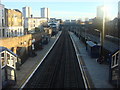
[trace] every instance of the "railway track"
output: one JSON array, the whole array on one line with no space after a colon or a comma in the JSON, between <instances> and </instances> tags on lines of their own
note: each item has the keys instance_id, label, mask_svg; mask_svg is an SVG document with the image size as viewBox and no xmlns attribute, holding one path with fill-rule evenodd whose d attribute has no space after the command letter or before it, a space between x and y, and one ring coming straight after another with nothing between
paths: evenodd
<instances>
[{"instance_id":1,"label":"railway track","mask_svg":"<svg viewBox=\"0 0 120 90\"><path fill-rule=\"evenodd\" d=\"M75 50L71 40L69 34L67 30L64 30L61 35L54 47L38 68L30 79L26 84L23 89L26 88L81 88L85 89L85 87L81 72L79 66L79 65L76 54L75 55Z\"/></svg>"}]
</instances>

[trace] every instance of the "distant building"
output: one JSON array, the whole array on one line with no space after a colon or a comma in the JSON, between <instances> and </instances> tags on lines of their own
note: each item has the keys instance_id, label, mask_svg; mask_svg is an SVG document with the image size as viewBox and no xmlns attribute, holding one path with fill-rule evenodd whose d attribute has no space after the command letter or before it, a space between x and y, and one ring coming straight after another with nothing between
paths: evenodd
<instances>
[{"instance_id":1,"label":"distant building","mask_svg":"<svg viewBox=\"0 0 120 90\"><path fill-rule=\"evenodd\" d=\"M0 4L0 38L2 38L6 36L5 33L6 33L5 28L5 8L3 4Z\"/></svg>"},{"instance_id":2,"label":"distant building","mask_svg":"<svg viewBox=\"0 0 120 90\"><path fill-rule=\"evenodd\" d=\"M106 18L107 16L107 11L104 5L101 6L98 6L97 9L97 16L95 16L99 19L103 19L104 14Z\"/></svg>"},{"instance_id":3,"label":"distant building","mask_svg":"<svg viewBox=\"0 0 120 90\"><path fill-rule=\"evenodd\" d=\"M60 19L52 18L51 17L48 23L48 27L49 25L52 29L53 27L55 31L58 30L59 30L60 21L62 21Z\"/></svg>"},{"instance_id":4,"label":"distant building","mask_svg":"<svg viewBox=\"0 0 120 90\"><path fill-rule=\"evenodd\" d=\"M73 24L76 24L77 21L75 20L71 20L72 25Z\"/></svg>"},{"instance_id":5,"label":"distant building","mask_svg":"<svg viewBox=\"0 0 120 90\"><path fill-rule=\"evenodd\" d=\"M50 18L49 22L52 23L56 23L57 19L56 21L56 18Z\"/></svg>"},{"instance_id":6,"label":"distant building","mask_svg":"<svg viewBox=\"0 0 120 90\"><path fill-rule=\"evenodd\" d=\"M118 3L118 18L120 18L120 0Z\"/></svg>"},{"instance_id":7,"label":"distant building","mask_svg":"<svg viewBox=\"0 0 120 90\"><path fill-rule=\"evenodd\" d=\"M30 18L25 18L24 21L24 28L26 31L27 32L35 32L35 28L41 28L41 25L47 22L47 19L46 18L34 17L28 17Z\"/></svg>"},{"instance_id":8,"label":"distant building","mask_svg":"<svg viewBox=\"0 0 120 90\"><path fill-rule=\"evenodd\" d=\"M23 22L22 12L17 9L11 10L13 9L5 9L5 13L6 23L6 35L5 33L6 37L11 37L20 36L24 35Z\"/></svg>"},{"instance_id":9,"label":"distant building","mask_svg":"<svg viewBox=\"0 0 120 90\"><path fill-rule=\"evenodd\" d=\"M41 16L42 18L46 18L49 19L50 15L50 10L51 9L47 8L43 7L45 8L41 8Z\"/></svg>"},{"instance_id":10,"label":"distant building","mask_svg":"<svg viewBox=\"0 0 120 90\"><path fill-rule=\"evenodd\" d=\"M85 21L89 21L89 18L85 18Z\"/></svg>"},{"instance_id":11,"label":"distant building","mask_svg":"<svg viewBox=\"0 0 120 90\"><path fill-rule=\"evenodd\" d=\"M70 23L72 21L68 20L65 20L64 23Z\"/></svg>"},{"instance_id":12,"label":"distant building","mask_svg":"<svg viewBox=\"0 0 120 90\"><path fill-rule=\"evenodd\" d=\"M26 18L31 17L32 13L31 7L23 7L22 9L23 17Z\"/></svg>"}]
</instances>

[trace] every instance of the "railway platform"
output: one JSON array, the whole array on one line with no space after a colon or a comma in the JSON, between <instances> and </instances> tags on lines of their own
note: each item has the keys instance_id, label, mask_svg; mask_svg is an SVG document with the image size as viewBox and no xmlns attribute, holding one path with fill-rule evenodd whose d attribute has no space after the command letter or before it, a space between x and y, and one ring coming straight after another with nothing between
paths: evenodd
<instances>
[{"instance_id":1,"label":"railway platform","mask_svg":"<svg viewBox=\"0 0 120 90\"><path fill-rule=\"evenodd\" d=\"M79 59L81 63L81 65L85 73L85 77L86 77L89 83L89 88L112 88L110 89L115 88L109 83L108 79L109 75L108 76L109 72L109 66L104 64L100 64L96 62L96 59L91 58L88 54L86 50L86 48L84 44L79 40L77 36L71 32L70 31L70 35L73 40L74 43L78 51L77 54L78 55L80 59ZM17 84L12 88L20 88L27 79L31 74L37 66L39 62L41 62L43 58L48 51L51 47L60 34L62 32L60 32L55 36L57 37L52 37L49 43L47 44L49 45L45 45L43 50L35 52L37 53L37 56L33 58L30 58L21 66L19 71L17 71Z\"/></svg>"},{"instance_id":2,"label":"railway platform","mask_svg":"<svg viewBox=\"0 0 120 90\"><path fill-rule=\"evenodd\" d=\"M37 56L33 57L29 57L23 65L22 63L22 67L21 65L20 70L16 70L17 81L16 85L11 88L18 88L16 89L20 88L27 79L31 74L37 66L42 60L48 51L54 43L59 36L61 32L60 30L57 35L52 37L51 36L50 42L46 45L42 46L45 47L41 50L36 51Z\"/></svg>"},{"instance_id":3,"label":"railway platform","mask_svg":"<svg viewBox=\"0 0 120 90\"><path fill-rule=\"evenodd\" d=\"M100 64L96 62L96 58L91 58L89 54L88 56L88 52L86 50L85 44L82 44L84 43L80 40L79 39L74 33L70 32L69 32L71 37L73 40L78 52L77 54L79 55L80 61L84 70L85 74L86 77L89 83L90 88L109 88L111 89L116 88L112 86L109 82L109 65L104 64Z\"/></svg>"},{"instance_id":4,"label":"railway platform","mask_svg":"<svg viewBox=\"0 0 120 90\"><path fill-rule=\"evenodd\" d=\"M81 70L79 66L78 59L77 59L75 50L70 37L68 32L68 28L66 27L67 28L63 30L60 37L52 49L49 53L44 59L42 63L37 67L31 75L22 86L20 90L24 89L35 88L67 88L65 89L78 88L84 90L87 88L87 84L85 80Z\"/></svg>"}]
</instances>

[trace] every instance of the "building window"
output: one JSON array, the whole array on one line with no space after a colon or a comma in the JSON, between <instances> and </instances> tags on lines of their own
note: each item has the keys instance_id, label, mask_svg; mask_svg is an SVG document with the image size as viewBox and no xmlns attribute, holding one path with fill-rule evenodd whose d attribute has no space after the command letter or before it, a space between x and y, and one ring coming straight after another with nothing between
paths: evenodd
<instances>
[{"instance_id":1,"label":"building window","mask_svg":"<svg viewBox=\"0 0 120 90\"><path fill-rule=\"evenodd\" d=\"M0 30L0 37L2 37L1 33L2 35L1 30L0 28Z\"/></svg>"},{"instance_id":2,"label":"building window","mask_svg":"<svg viewBox=\"0 0 120 90\"><path fill-rule=\"evenodd\" d=\"M10 66L11 65L13 68L14 66L14 61L15 59L12 55L10 60L11 62Z\"/></svg>"},{"instance_id":3,"label":"building window","mask_svg":"<svg viewBox=\"0 0 120 90\"><path fill-rule=\"evenodd\" d=\"M9 28L8 31L9 29L8 33L9 31L9 37L11 37L11 33Z\"/></svg>"},{"instance_id":4,"label":"building window","mask_svg":"<svg viewBox=\"0 0 120 90\"><path fill-rule=\"evenodd\" d=\"M7 69L7 71L8 77L7 75L8 79L9 80L15 80L15 75L14 70L11 70Z\"/></svg>"},{"instance_id":5,"label":"building window","mask_svg":"<svg viewBox=\"0 0 120 90\"><path fill-rule=\"evenodd\" d=\"M8 31L8 38L10 35L9 29L8 28L7 33Z\"/></svg>"},{"instance_id":6,"label":"building window","mask_svg":"<svg viewBox=\"0 0 120 90\"><path fill-rule=\"evenodd\" d=\"M2 67L6 66L5 65L5 52L2 52L1 55L1 59Z\"/></svg>"},{"instance_id":7,"label":"building window","mask_svg":"<svg viewBox=\"0 0 120 90\"><path fill-rule=\"evenodd\" d=\"M20 33L22 36L22 29L20 29Z\"/></svg>"},{"instance_id":8,"label":"building window","mask_svg":"<svg viewBox=\"0 0 120 90\"><path fill-rule=\"evenodd\" d=\"M18 37L20 34L20 29L18 28L17 33Z\"/></svg>"},{"instance_id":9,"label":"building window","mask_svg":"<svg viewBox=\"0 0 120 90\"><path fill-rule=\"evenodd\" d=\"M10 54L7 53L7 64L10 64L10 61L9 63L10 59Z\"/></svg>"},{"instance_id":10,"label":"building window","mask_svg":"<svg viewBox=\"0 0 120 90\"><path fill-rule=\"evenodd\" d=\"M4 10L2 10L2 17L4 17Z\"/></svg>"},{"instance_id":11,"label":"building window","mask_svg":"<svg viewBox=\"0 0 120 90\"><path fill-rule=\"evenodd\" d=\"M3 37L5 37L5 29L3 29Z\"/></svg>"},{"instance_id":12,"label":"building window","mask_svg":"<svg viewBox=\"0 0 120 90\"><path fill-rule=\"evenodd\" d=\"M4 28L4 19L2 19L2 25Z\"/></svg>"},{"instance_id":13,"label":"building window","mask_svg":"<svg viewBox=\"0 0 120 90\"><path fill-rule=\"evenodd\" d=\"M17 30L15 30L15 36L17 36Z\"/></svg>"},{"instance_id":14,"label":"building window","mask_svg":"<svg viewBox=\"0 0 120 90\"><path fill-rule=\"evenodd\" d=\"M13 36L13 30L11 30L11 36Z\"/></svg>"},{"instance_id":15,"label":"building window","mask_svg":"<svg viewBox=\"0 0 120 90\"><path fill-rule=\"evenodd\" d=\"M6 32L8 38L10 36L8 34L10 33Z\"/></svg>"}]
</instances>

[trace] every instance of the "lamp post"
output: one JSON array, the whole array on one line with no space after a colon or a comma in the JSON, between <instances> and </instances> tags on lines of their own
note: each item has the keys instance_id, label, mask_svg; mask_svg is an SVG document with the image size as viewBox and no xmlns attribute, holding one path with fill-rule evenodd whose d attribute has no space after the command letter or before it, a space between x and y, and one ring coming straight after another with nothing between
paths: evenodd
<instances>
[{"instance_id":1,"label":"lamp post","mask_svg":"<svg viewBox=\"0 0 120 90\"><path fill-rule=\"evenodd\" d=\"M103 56L103 48L104 42L105 32L104 34L105 28L105 6L103 6L102 10L103 8L103 15L102 26L102 30L100 34L100 45L101 43L100 55Z\"/></svg>"}]
</instances>

